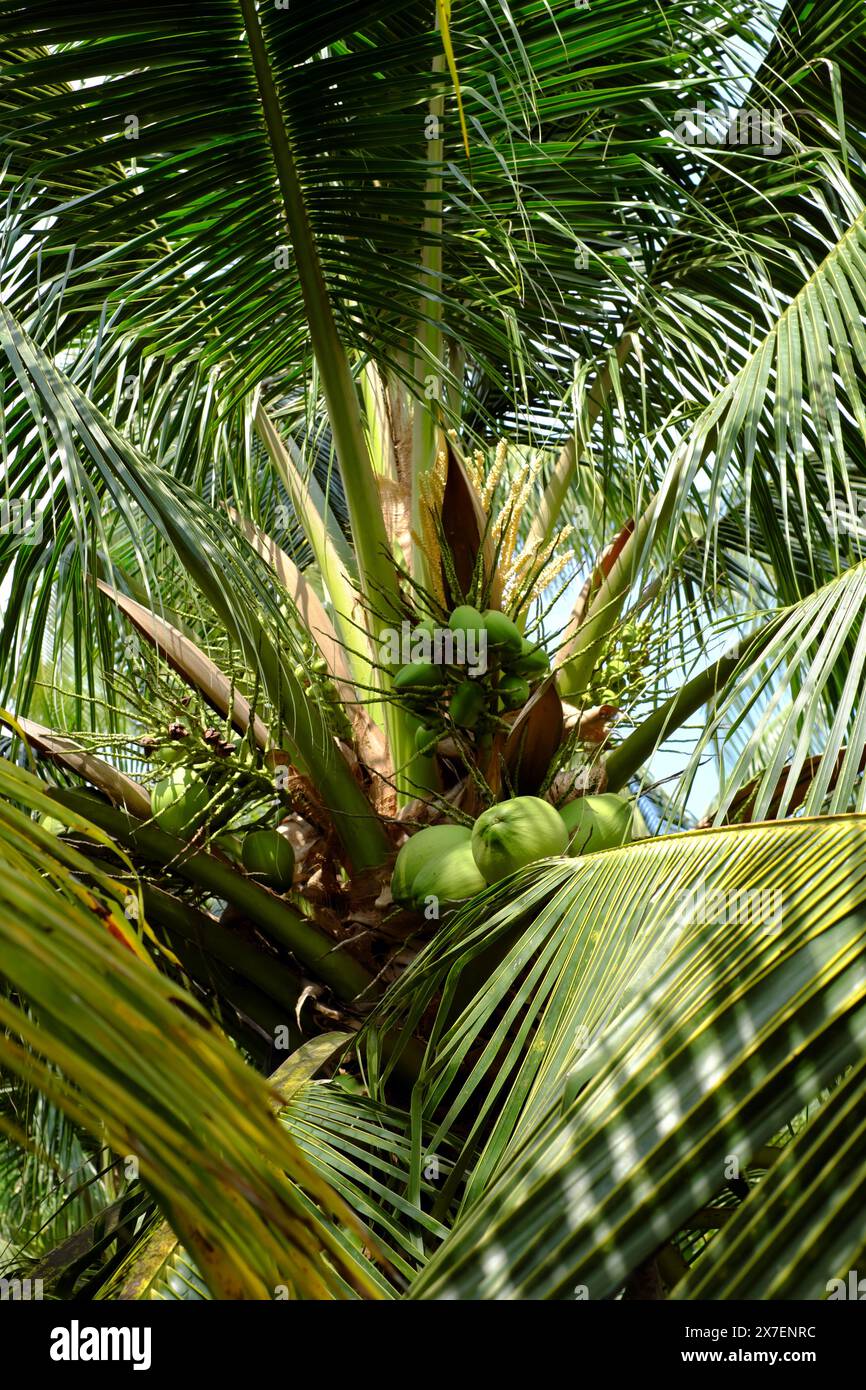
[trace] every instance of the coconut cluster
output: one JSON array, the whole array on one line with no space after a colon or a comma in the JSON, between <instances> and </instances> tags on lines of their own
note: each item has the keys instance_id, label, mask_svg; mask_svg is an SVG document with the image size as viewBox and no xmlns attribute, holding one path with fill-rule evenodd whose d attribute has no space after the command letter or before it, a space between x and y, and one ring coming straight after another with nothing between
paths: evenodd
<instances>
[{"instance_id":1,"label":"coconut cluster","mask_svg":"<svg viewBox=\"0 0 866 1390\"><path fill-rule=\"evenodd\" d=\"M631 621L620 624L613 634L590 678L590 689L593 702L620 707L638 699L646 683L645 672L651 661L651 629L649 624Z\"/></svg>"},{"instance_id":2,"label":"coconut cluster","mask_svg":"<svg viewBox=\"0 0 866 1390\"><path fill-rule=\"evenodd\" d=\"M213 790L198 773L174 760L183 756L183 749L170 744L157 751L159 760L169 764L167 775L157 781L151 793L151 801L154 821L162 831L181 840L188 840L205 827L214 798ZM295 868L295 855L290 841L277 830L265 828L238 834L224 832L215 836L214 843L231 859L241 863L248 874L278 893L286 893L292 886Z\"/></svg>"},{"instance_id":3,"label":"coconut cluster","mask_svg":"<svg viewBox=\"0 0 866 1390\"><path fill-rule=\"evenodd\" d=\"M485 651L484 669L475 675L447 662L414 661L400 667L393 678L393 690L397 698L422 720L416 734L416 747L422 755L432 757L441 739L454 730L482 736L490 733L503 714L520 708L527 702L535 685L549 672L549 659L541 646L526 639L506 613L492 609L482 612L467 603L454 608L447 621L450 632L463 640L463 650ZM417 626L432 633L436 630L432 619L426 619Z\"/></svg>"},{"instance_id":4,"label":"coconut cluster","mask_svg":"<svg viewBox=\"0 0 866 1390\"><path fill-rule=\"evenodd\" d=\"M558 809L540 797L521 796L495 804L480 815L473 825L434 825L420 830L401 847L392 874L391 894L397 904L419 912L434 898L442 910L464 901L516 871L542 859L570 854L580 855L619 847L631 840L632 831L632 807L628 801L613 793L583 796Z\"/></svg>"},{"instance_id":5,"label":"coconut cluster","mask_svg":"<svg viewBox=\"0 0 866 1390\"><path fill-rule=\"evenodd\" d=\"M328 664L316 648L308 644L304 661L294 665L293 674L310 699L318 705L331 732L337 737L351 743L353 735L352 726L343 706L340 694L332 679Z\"/></svg>"}]
</instances>

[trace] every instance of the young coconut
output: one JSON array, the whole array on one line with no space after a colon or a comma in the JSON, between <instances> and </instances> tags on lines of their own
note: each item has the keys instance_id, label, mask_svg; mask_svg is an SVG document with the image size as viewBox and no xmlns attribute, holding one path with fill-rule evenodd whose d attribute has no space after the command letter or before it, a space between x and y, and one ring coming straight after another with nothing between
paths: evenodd
<instances>
[{"instance_id":1,"label":"young coconut","mask_svg":"<svg viewBox=\"0 0 866 1390\"><path fill-rule=\"evenodd\" d=\"M287 838L275 830L265 829L248 833L243 840L242 858L243 866L248 873L262 880L269 886L279 892L284 892L291 888L294 876L295 858L293 847Z\"/></svg>"},{"instance_id":2,"label":"young coconut","mask_svg":"<svg viewBox=\"0 0 866 1390\"><path fill-rule=\"evenodd\" d=\"M485 620L481 613L474 607L470 605L461 605L454 609L449 618L448 624L451 631L456 632L461 631L465 633L473 632L477 634L486 633Z\"/></svg>"},{"instance_id":3,"label":"young coconut","mask_svg":"<svg viewBox=\"0 0 866 1390\"><path fill-rule=\"evenodd\" d=\"M549 803L537 797L524 796L511 799L495 805L478 817L472 831L472 849L476 864L487 881L492 883L539 859L562 855L568 843L568 830L558 811Z\"/></svg>"},{"instance_id":4,"label":"young coconut","mask_svg":"<svg viewBox=\"0 0 866 1390\"><path fill-rule=\"evenodd\" d=\"M413 884L414 906L420 912L434 902L438 911L446 910L474 896L487 888L487 883L478 869L472 852L471 833L467 827L467 838L461 843L455 844L438 858L430 862L419 872Z\"/></svg>"},{"instance_id":5,"label":"young coconut","mask_svg":"<svg viewBox=\"0 0 866 1390\"><path fill-rule=\"evenodd\" d=\"M631 803L613 793L583 796L571 801L561 808L560 814L569 832L569 851L577 855L616 848L631 840L633 815Z\"/></svg>"},{"instance_id":6,"label":"young coconut","mask_svg":"<svg viewBox=\"0 0 866 1390\"><path fill-rule=\"evenodd\" d=\"M442 736L442 730L420 724L415 733L415 744L417 752L424 757L433 757L437 744Z\"/></svg>"},{"instance_id":7,"label":"young coconut","mask_svg":"<svg viewBox=\"0 0 866 1390\"><path fill-rule=\"evenodd\" d=\"M177 764L185 758L185 749L182 742L173 741L158 746L154 751L152 757L157 761L167 766Z\"/></svg>"},{"instance_id":8,"label":"young coconut","mask_svg":"<svg viewBox=\"0 0 866 1390\"><path fill-rule=\"evenodd\" d=\"M495 649L501 649L505 659L519 657L522 652L523 638L518 628L505 614L498 610L486 610L483 616L483 620L490 644Z\"/></svg>"},{"instance_id":9,"label":"young coconut","mask_svg":"<svg viewBox=\"0 0 866 1390\"><path fill-rule=\"evenodd\" d=\"M516 675L523 676L533 681L545 675L549 670L549 659L544 649L535 643L522 638L522 647L520 656L516 660L507 662L510 671Z\"/></svg>"},{"instance_id":10,"label":"young coconut","mask_svg":"<svg viewBox=\"0 0 866 1390\"><path fill-rule=\"evenodd\" d=\"M174 769L168 777L158 782L154 788L151 799L154 817L159 827L167 833L183 839L189 838L199 827L211 799L211 793L203 781L187 769L180 767Z\"/></svg>"},{"instance_id":11,"label":"young coconut","mask_svg":"<svg viewBox=\"0 0 866 1390\"><path fill-rule=\"evenodd\" d=\"M393 677L393 690L400 691L421 688L428 689L440 687L444 684L444 675L441 667L430 663L422 662L414 662L401 667Z\"/></svg>"},{"instance_id":12,"label":"young coconut","mask_svg":"<svg viewBox=\"0 0 866 1390\"><path fill-rule=\"evenodd\" d=\"M213 837L212 844L231 860L241 864L243 856L243 838L234 832L224 831Z\"/></svg>"},{"instance_id":13,"label":"young coconut","mask_svg":"<svg viewBox=\"0 0 866 1390\"><path fill-rule=\"evenodd\" d=\"M451 825L428 826L417 832L400 849L394 868L391 881L392 898L400 905L416 911L423 910L429 898L435 898L439 907L446 907L475 895L488 886L475 863L472 851L472 832L468 827Z\"/></svg>"},{"instance_id":14,"label":"young coconut","mask_svg":"<svg viewBox=\"0 0 866 1390\"><path fill-rule=\"evenodd\" d=\"M484 692L479 683L469 680L460 683L455 690L449 704L449 714L453 721L458 727L469 728L474 727L484 707Z\"/></svg>"},{"instance_id":15,"label":"young coconut","mask_svg":"<svg viewBox=\"0 0 866 1390\"><path fill-rule=\"evenodd\" d=\"M529 699L530 689L528 681L523 677L514 674L503 676L498 685L498 694L506 710L511 710L522 707Z\"/></svg>"}]
</instances>

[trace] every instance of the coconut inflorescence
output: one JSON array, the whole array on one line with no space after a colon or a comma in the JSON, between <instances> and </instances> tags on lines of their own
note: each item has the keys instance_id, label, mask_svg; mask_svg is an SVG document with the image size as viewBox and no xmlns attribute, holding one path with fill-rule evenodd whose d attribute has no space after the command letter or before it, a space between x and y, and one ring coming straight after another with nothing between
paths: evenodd
<instances>
[{"instance_id":1,"label":"coconut inflorescence","mask_svg":"<svg viewBox=\"0 0 866 1390\"><path fill-rule=\"evenodd\" d=\"M450 735L474 739L482 746L487 746L497 727L502 727L502 717L525 706L536 684L549 673L549 659L541 646L524 638L516 623L501 610L489 609L483 612L469 603L459 604L448 616L446 630L429 617L416 623L415 634L428 634L434 643L444 639L454 644L440 662L416 659L397 669L392 684L394 696L422 721L416 733L416 751L425 756L434 756L438 742ZM465 665L452 664L460 650L456 639L462 639ZM421 654L413 648L414 657Z\"/></svg>"}]
</instances>

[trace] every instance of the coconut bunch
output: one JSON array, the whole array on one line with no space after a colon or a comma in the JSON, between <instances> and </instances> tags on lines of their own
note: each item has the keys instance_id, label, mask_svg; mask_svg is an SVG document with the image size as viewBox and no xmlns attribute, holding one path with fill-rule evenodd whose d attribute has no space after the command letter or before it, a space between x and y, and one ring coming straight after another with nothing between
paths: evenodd
<instances>
[{"instance_id":1,"label":"coconut bunch","mask_svg":"<svg viewBox=\"0 0 866 1390\"><path fill-rule=\"evenodd\" d=\"M646 682L646 670L650 662L651 625L633 620L620 623L611 637L602 656L593 672L590 682L590 697L593 703L611 705L619 708L635 701L640 695Z\"/></svg>"},{"instance_id":2,"label":"coconut bunch","mask_svg":"<svg viewBox=\"0 0 866 1390\"><path fill-rule=\"evenodd\" d=\"M575 757L579 760L584 720L569 728L547 654L540 642L524 635L532 605L574 561L568 526L548 541L520 546L521 521L530 505L537 479L538 463L524 456L507 478L508 447L501 441L491 463L480 451L465 461L450 446L427 483L428 520L423 541L429 569L437 578L434 597L443 617L421 616L417 626L431 634L442 620L468 644L485 641L488 659L484 672L471 676L457 668L420 659L403 664L393 679L394 694L419 718L416 745L424 756L463 754L466 794L439 808L440 822L417 830L399 850L391 881L391 896L402 908L435 917L519 870L550 857L594 853L624 845L632 836L631 802L602 788L575 796ZM648 654L645 631L634 623L617 634L602 653L584 700L599 705L606 721L629 691L637 690ZM461 525L448 513L460 491L454 484L455 474L462 488ZM569 768L566 791L561 791L563 766ZM565 804L552 804L557 791Z\"/></svg>"},{"instance_id":3,"label":"coconut bunch","mask_svg":"<svg viewBox=\"0 0 866 1390\"><path fill-rule=\"evenodd\" d=\"M416 747L422 755L431 757L448 737L464 738L471 732L480 747L491 747L492 739L505 714L526 704L539 681L549 672L549 658L542 647L524 637L515 623L503 612L492 608L482 612L471 604L459 604L447 617L447 641L452 650L451 638L459 639L459 651L476 653L477 668L446 661L413 661L403 665L394 675L393 695L421 720L416 733ZM423 618L415 630L422 638L427 635L433 648L446 646L434 618Z\"/></svg>"},{"instance_id":4,"label":"coconut bunch","mask_svg":"<svg viewBox=\"0 0 866 1390\"><path fill-rule=\"evenodd\" d=\"M392 898L405 909L437 917L510 875L544 859L568 854L583 855L620 847L631 839L633 814L630 802L614 793L583 796L558 809L542 798L533 796L514 797L491 806L471 824L437 824L418 831L400 849L391 880Z\"/></svg>"},{"instance_id":5,"label":"coconut bunch","mask_svg":"<svg viewBox=\"0 0 866 1390\"><path fill-rule=\"evenodd\" d=\"M453 440L446 442L424 483L423 534L414 537L419 551L402 574L403 614L420 644L407 661L387 661L371 694L371 706L384 697L404 707L414 722L414 769L426 765L420 798L399 821L386 807L386 834L398 845L403 827L438 821L415 833L400 852L392 892L399 905L418 902L417 874L405 872L408 852L426 862L429 842L433 861L450 876L439 895L444 903L459 902L523 865L553 855L606 847L606 832L593 824L577 844L573 815L605 814L585 795L581 811L557 810L557 773L565 763L573 773L575 748L547 653L539 640L543 616L533 605L574 560L566 527L548 542L531 544L522 539L538 474L536 458L510 452L502 441L490 457L462 458ZM240 687L178 631L112 590L109 594L155 651L168 654L185 694L166 692L162 704L173 716L167 726L139 740L156 769L146 780L155 824L179 841L215 850L280 894L294 888L340 913L355 891L327 813L310 784L282 755L255 708L257 684L249 672L240 672ZM334 658L326 660L312 635L299 632L293 645L293 675L311 700L329 713L330 731L363 788L393 784L395 771L386 748L381 773L357 734L361 711L351 701L363 687L333 678ZM471 661L435 656L435 639L450 637ZM292 818L304 822L296 857L285 829ZM374 898L387 880L392 864L386 860L371 886ZM311 887L311 877L330 859L322 895ZM500 836L502 853L484 852L482 846ZM149 721L160 702L149 698ZM422 640L434 641L433 660ZM334 633L334 649L346 647Z\"/></svg>"},{"instance_id":6,"label":"coconut bunch","mask_svg":"<svg viewBox=\"0 0 866 1390\"><path fill-rule=\"evenodd\" d=\"M549 542L521 545L522 521L529 510L540 466L535 456L518 455L515 463L504 440L499 442L491 459L478 449L471 458L461 455L454 434L445 439L432 469L421 478L420 529L412 534L419 560L403 574L409 618L419 649L394 672L389 697L416 718L415 745L420 758L435 760L435 772L415 775L443 791L453 787L455 779L467 779L466 801L478 809L506 791L535 791L560 743L564 729L561 703L551 680L550 657L539 639L542 616L532 604L576 558L567 544L572 528L565 527ZM483 664L474 667L424 649L424 641L444 632L469 652L483 651Z\"/></svg>"}]
</instances>

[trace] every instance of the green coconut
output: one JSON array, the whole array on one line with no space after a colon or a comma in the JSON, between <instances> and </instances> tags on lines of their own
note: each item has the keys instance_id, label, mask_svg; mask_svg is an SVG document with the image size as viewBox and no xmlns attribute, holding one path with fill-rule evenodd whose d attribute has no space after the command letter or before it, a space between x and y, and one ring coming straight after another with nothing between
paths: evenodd
<instances>
[{"instance_id":1,"label":"green coconut","mask_svg":"<svg viewBox=\"0 0 866 1390\"><path fill-rule=\"evenodd\" d=\"M487 885L475 862L472 850L471 833L467 827L467 837L462 843L454 844L437 858L428 863L419 873L414 882L415 907L422 911L429 898L437 898L440 909L449 907L472 897L486 889Z\"/></svg>"},{"instance_id":2,"label":"green coconut","mask_svg":"<svg viewBox=\"0 0 866 1390\"><path fill-rule=\"evenodd\" d=\"M449 628L454 632L462 631L466 633L473 631L480 634L487 631L484 618L478 609L470 605L461 605L454 609L449 618Z\"/></svg>"},{"instance_id":3,"label":"green coconut","mask_svg":"<svg viewBox=\"0 0 866 1390\"><path fill-rule=\"evenodd\" d=\"M560 813L569 833L569 849L576 854L591 853L621 846L631 839L633 814L631 803L614 793L581 796L563 806Z\"/></svg>"},{"instance_id":4,"label":"green coconut","mask_svg":"<svg viewBox=\"0 0 866 1390\"><path fill-rule=\"evenodd\" d=\"M475 725L484 707L484 691L477 682L466 680L458 685L449 703L449 713L454 723L459 727L470 728Z\"/></svg>"},{"instance_id":5,"label":"green coconut","mask_svg":"<svg viewBox=\"0 0 866 1390\"><path fill-rule=\"evenodd\" d=\"M217 848L229 858L236 862L242 862L243 852L243 840L241 836L233 832L225 831L215 836L212 843Z\"/></svg>"},{"instance_id":6,"label":"green coconut","mask_svg":"<svg viewBox=\"0 0 866 1390\"><path fill-rule=\"evenodd\" d=\"M483 615L483 620L490 644L496 649L502 649L504 655L519 657L522 652L523 638L518 628L505 614L498 610L487 610Z\"/></svg>"},{"instance_id":7,"label":"green coconut","mask_svg":"<svg viewBox=\"0 0 866 1390\"><path fill-rule=\"evenodd\" d=\"M464 843L471 838L471 830L465 826L448 824L426 827L412 835L400 849L395 863L391 881L391 896L399 903L410 902L412 898L412 884L424 866L456 844Z\"/></svg>"},{"instance_id":8,"label":"green coconut","mask_svg":"<svg viewBox=\"0 0 866 1390\"><path fill-rule=\"evenodd\" d=\"M498 693L506 710L510 710L518 708L525 704L529 697L530 691L529 683L524 677L510 673L502 678L498 686Z\"/></svg>"},{"instance_id":9,"label":"green coconut","mask_svg":"<svg viewBox=\"0 0 866 1390\"><path fill-rule=\"evenodd\" d=\"M202 780L185 768L175 768L170 775L156 784L152 794L152 805L154 817L159 827L167 833L182 838L188 838L198 828L212 795Z\"/></svg>"},{"instance_id":10,"label":"green coconut","mask_svg":"<svg viewBox=\"0 0 866 1390\"><path fill-rule=\"evenodd\" d=\"M286 891L291 887L294 875L295 859L293 847L287 838L275 830L265 829L248 833L243 839L242 860L245 870L278 891Z\"/></svg>"},{"instance_id":11,"label":"green coconut","mask_svg":"<svg viewBox=\"0 0 866 1390\"><path fill-rule=\"evenodd\" d=\"M432 757L435 752L438 739L441 735L439 730L420 724L415 733L415 745L418 753L426 757Z\"/></svg>"},{"instance_id":12,"label":"green coconut","mask_svg":"<svg viewBox=\"0 0 866 1390\"><path fill-rule=\"evenodd\" d=\"M165 765L175 765L184 759L185 751L183 743L177 741L173 741L168 743L161 745L155 749L153 756L155 760Z\"/></svg>"},{"instance_id":13,"label":"green coconut","mask_svg":"<svg viewBox=\"0 0 866 1390\"><path fill-rule=\"evenodd\" d=\"M464 900L483 890L487 885L474 860L472 849L472 832L468 827L451 825L435 825L420 830L405 843L398 854L391 880L391 896L402 906L415 910L423 909L428 898L435 897L441 908Z\"/></svg>"},{"instance_id":14,"label":"green coconut","mask_svg":"<svg viewBox=\"0 0 866 1390\"><path fill-rule=\"evenodd\" d=\"M530 680L536 679L546 674L549 670L549 659L544 649L537 644L531 642L524 638L522 642L521 654L517 660L508 663L510 671L514 674L526 677Z\"/></svg>"},{"instance_id":15,"label":"green coconut","mask_svg":"<svg viewBox=\"0 0 866 1390\"><path fill-rule=\"evenodd\" d=\"M430 663L422 662L414 662L403 666L396 673L393 680L393 688L397 691L419 688L430 688L444 685L442 667Z\"/></svg>"},{"instance_id":16,"label":"green coconut","mask_svg":"<svg viewBox=\"0 0 866 1390\"><path fill-rule=\"evenodd\" d=\"M485 811L476 821L472 831L472 848L475 861L486 880L491 883L539 859L564 854L568 841L568 830L558 811L549 803L537 797L523 796L504 801Z\"/></svg>"}]
</instances>

